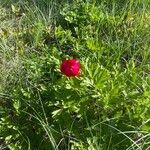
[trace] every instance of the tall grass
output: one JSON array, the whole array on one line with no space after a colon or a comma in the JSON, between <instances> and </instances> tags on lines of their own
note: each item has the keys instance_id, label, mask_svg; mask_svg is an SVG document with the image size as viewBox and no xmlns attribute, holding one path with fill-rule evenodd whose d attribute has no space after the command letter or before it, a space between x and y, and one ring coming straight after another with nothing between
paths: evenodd
<instances>
[{"instance_id":1,"label":"tall grass","mask_svg":"<svg viewBox=\"0 0 150 150\"><path fill-rule=\"evenodd\" d=\"M148 0L140 1L124 1L120 0L106 1L86 1L82 0L68 1L50 1L46 0L21 1L8 0L6 1L1 1L0 12L0 117L1 149L37 149L41 150L48 149L64 150L76 149L83 150L87 149L92 150L111 150L118 149L136 150L149 149L150 145L149 140L150 136L149 131L149 80L149 46L150 12L149 10L150 4ZM62 75L59 68L61 61L67 58L78 58L81 62L82 66L80 76L76 78L68 78Z\"/></svg>"}]
</instances>

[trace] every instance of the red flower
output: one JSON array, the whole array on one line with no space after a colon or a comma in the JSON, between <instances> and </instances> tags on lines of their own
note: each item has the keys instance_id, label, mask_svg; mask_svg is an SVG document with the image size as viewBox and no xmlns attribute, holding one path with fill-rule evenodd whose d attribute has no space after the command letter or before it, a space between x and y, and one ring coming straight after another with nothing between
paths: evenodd
<instances>
[{"instance_id":1,"label":"red flower","mask_svg":"<svg viewBox=\"0 0 150 150\"><path fill-rule=\"evenodd\" d=\"M79 74L80 68L80 64L79 60L73 59L68 59L70 60L66 60L62 62L61 67L60 69L63 74L69 77L72 77L80 75Z\"/></svg>"}]
</instances>

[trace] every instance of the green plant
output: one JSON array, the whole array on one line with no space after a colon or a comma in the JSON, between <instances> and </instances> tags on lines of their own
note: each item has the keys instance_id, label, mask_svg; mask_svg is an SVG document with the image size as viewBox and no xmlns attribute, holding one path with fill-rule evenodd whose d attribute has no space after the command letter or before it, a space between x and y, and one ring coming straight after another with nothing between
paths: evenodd
<instances>
[{"instance_id":1,"label":"green plant","mask_svg":"<svg viewBox=\"0 0 150 150\"><path fill-rule=\"evenodd\" d=\"M104 150L125 149L149 149L149 105L149 66L148 62L149 54L148 47L149 49L149 31L149 6L147 1L133 1L127 2L119 0L107 1L95 1L74 0L70 3L66 1L61 3L44 1L45 3L34 1L30 7L28 2L24 3L14 3L0 9L1 13L1 27L0 50L1 58L0 93L1 110L0 131L3 140L10 149L77 149L82 150L87 149L92 150L100 149ZM68 78L62 75L60 71L60 65L62 60L67 58L76 58L80 60L81 64L81 71L79 76L74 78ZM56 11L57 5L59 9ZM12 12L7 14L6 12Z\"/></svg>"}]
</instances>

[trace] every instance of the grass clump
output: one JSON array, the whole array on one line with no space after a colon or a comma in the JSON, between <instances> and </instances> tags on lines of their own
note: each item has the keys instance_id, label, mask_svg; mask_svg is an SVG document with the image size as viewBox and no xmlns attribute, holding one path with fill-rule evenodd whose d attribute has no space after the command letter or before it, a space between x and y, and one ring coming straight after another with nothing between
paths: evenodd
<instances>
[{"instance_id":1,"label":"grass clump","mask_svg":"<svg viewBox=\"0 0 150 150\"><path fill-rule=\"evenodd\" d=\"M148 1L106 1L92 1L76 0L70 3L67 1L62 2L56 1L52 2L46 1L4 2L0 9L0 63L0 91L1 115L0 126L2 149L6 147L10 149L76 149L103 150L126 149L130 150L139 149L149 149L149 105L149 59L149 22L150 18L149 5ZM79 77L73 78L68 78L60 73L60 65L62 61L68 58L75 58L81 61L81 72Z\"/></svg>"}]
</instances>

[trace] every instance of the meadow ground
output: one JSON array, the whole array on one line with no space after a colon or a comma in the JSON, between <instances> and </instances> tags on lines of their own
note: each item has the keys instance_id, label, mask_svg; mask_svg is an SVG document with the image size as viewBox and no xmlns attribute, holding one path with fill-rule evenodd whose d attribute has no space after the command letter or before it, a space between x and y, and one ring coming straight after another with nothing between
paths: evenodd
<instances>
[{"instance_id":1,"label":"meadow ground","mask_svg":"<svg viewBox=\"0 0 150 150\"><path fill-rule=\"evenodd\" d=\"M150 148L150 91L150 68L149 64L150 50L150 1L146 0L131 0L129 1L119 0L27 0L22 1L16 0L0 0L0 149L21 150L127 150L149 150ZM60 67L63 60L75 58L81 63L80 75L73 77L68 77L61 73Z\"/></svg>"}]
</instances>

